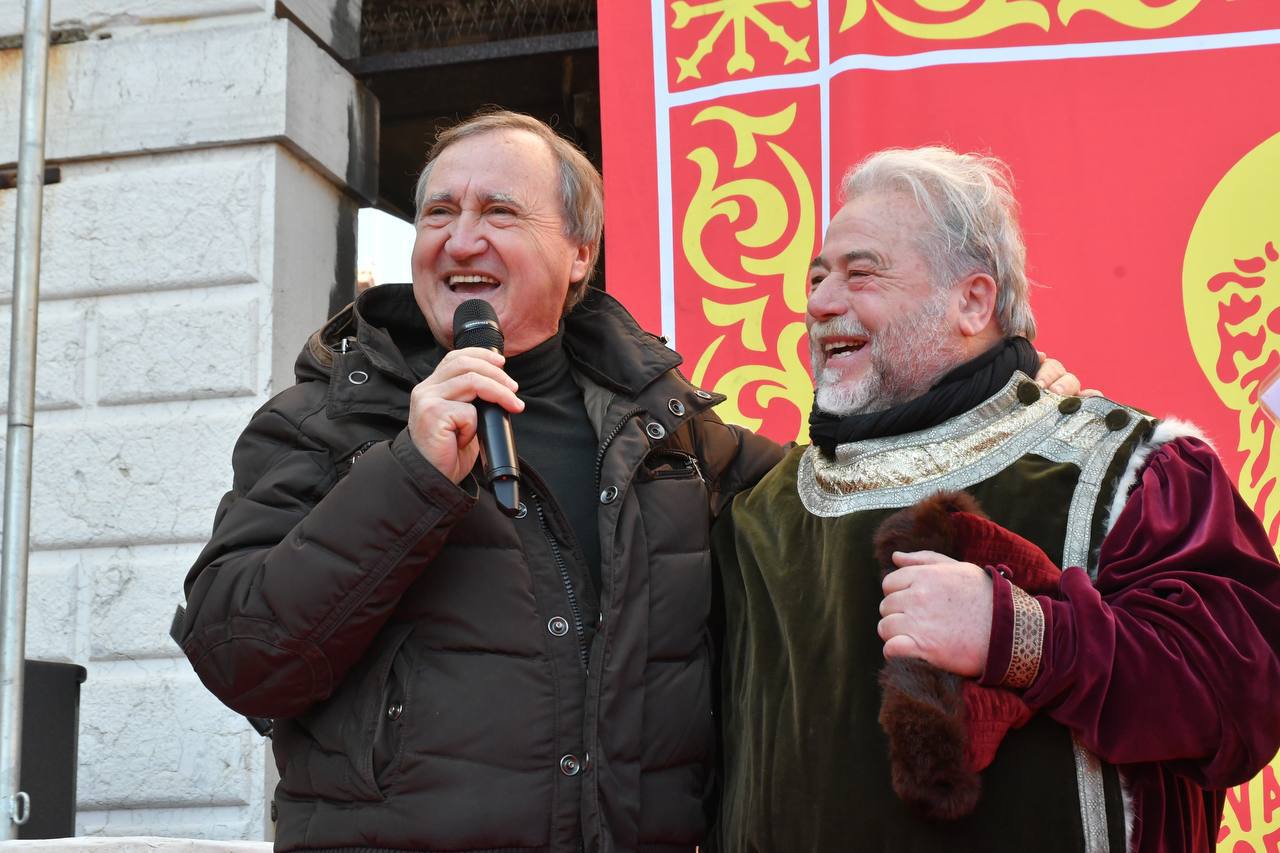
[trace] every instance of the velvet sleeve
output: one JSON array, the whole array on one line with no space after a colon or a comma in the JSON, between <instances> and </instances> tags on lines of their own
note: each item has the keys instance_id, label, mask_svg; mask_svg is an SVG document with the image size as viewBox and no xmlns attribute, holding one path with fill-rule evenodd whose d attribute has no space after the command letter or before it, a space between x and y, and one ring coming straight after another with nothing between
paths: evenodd
<instances>
[{"instance_id":1,"label":"velvet sleeve","mask_svg":"<svg viewBox=\"0 0 1280 853\"><path fill-rule=\"evenodd\" d=\"M1240 497L1213 451L1199 440L1182 438L1154 451L1127 503L1102 543L1096 586L1079 567L1065 570L1057 595L1038 597L1045 614L1045 640L1039 676L1023 695L1028 704L1073 730L1086 746L1111 763L1159 762L1205 787L1221 788L1252 778L1275 754L1280 743L1280 603L1280 568L1261 523Z\"/></svg>"}]
</instances>

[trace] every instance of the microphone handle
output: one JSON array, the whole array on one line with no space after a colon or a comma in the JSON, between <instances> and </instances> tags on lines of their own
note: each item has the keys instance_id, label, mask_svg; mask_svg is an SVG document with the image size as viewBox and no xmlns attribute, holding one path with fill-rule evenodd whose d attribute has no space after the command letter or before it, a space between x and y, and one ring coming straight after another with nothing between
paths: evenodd
<instances>
[{"instance_id":1,"label":"microphone handle","mask_svg":"<svg viewBox=\"0 0 1280 853\"><path fill-rule=\"evenodd\" d=\"M502 407L488 401L476 400L475 404L480 418L479 428L486 475L489 479L497 502L506 514L514 516L519 510L519 470L512 428L508 414Z\"/></svg>"}]
</instances>

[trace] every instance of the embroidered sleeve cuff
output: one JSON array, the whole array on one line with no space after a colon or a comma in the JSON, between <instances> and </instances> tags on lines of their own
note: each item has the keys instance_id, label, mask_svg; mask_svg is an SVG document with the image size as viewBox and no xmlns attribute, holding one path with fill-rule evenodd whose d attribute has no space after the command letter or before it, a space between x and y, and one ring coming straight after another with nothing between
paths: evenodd
<instances>
[{"instance_id":1,"label":"embroidered sleeve cuff","mask_svg":"<svg viewBox=\"0 0 1280 853\"><path fill-rule=\"evenodd\" d=\"M1008 579L1009 571L1004 565L986 568L993 581L993 602L992 623L987 662L978 682L984 686L1022 689L1030 686L1038 673L1043 646L1045 619L1038 601Z\"/></svg>"},{"instance_id":2,"label":"embroidered sleeve cuff","mask_svg":"<svg viewBox=\"0 0 1280 853\"><path fill-rule=\"evenodd\" d=\"M1007 670L1001 680L1002 686L1020 689L1028 688L1034 681L1038 673L1043 648L1045 623L1044 614L1038 601L1019 587L1011 585L1013 610L1013 633L1010 659Z\"/></svg>"}]
</instances>

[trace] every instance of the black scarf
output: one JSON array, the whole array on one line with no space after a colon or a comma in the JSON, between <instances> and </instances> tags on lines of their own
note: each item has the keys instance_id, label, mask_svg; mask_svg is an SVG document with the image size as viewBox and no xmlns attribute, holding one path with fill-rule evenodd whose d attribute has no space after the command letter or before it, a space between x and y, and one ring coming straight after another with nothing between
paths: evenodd
<instances>
[{"instance_id":1,"label":"black scarf","mask_svg":"<svg viewBox=\"0 0 1280 853\"><path fill-rule=\"evenodd\" d=\"M1017 369L1033 377L1039 368L1039 360L1033 345L1022 336L1005 339L980 355L956 367L944 375L924 394L903 404L878 412L840 416L830 414L813 407L809 419L811 441L827 456L832 456L837 445L869 438L914 432L932 427L973 408L1000 390Z\"/></svg>"}]
</instances>

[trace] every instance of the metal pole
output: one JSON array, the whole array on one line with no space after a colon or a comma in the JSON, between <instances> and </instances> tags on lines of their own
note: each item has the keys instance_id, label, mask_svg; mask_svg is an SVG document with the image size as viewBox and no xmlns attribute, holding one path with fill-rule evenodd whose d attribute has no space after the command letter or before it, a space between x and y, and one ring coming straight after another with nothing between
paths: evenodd
<instances>
[{"instance_id":1,"label":"metal pole","mask_svg":"<svg viewBox=\"0 0 1280 853\"><path fill-rule=\"evenodd\" d=\"M0 570L0 793L0 806L9 819L0 819L0 839L17 839L19 826L30 816L30 800L20 789L20 768L30 516L30 502L35 390L38 293L43 194L45 124L51 0L26 0L25 17L15 253L4 502L3 561Z\"/></svg>"}]
</instances>

